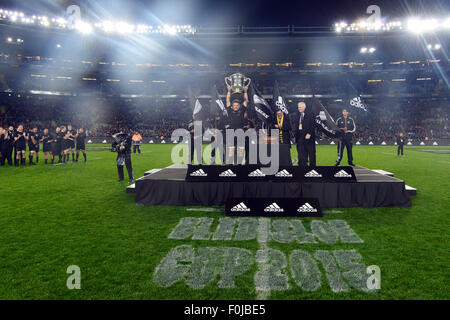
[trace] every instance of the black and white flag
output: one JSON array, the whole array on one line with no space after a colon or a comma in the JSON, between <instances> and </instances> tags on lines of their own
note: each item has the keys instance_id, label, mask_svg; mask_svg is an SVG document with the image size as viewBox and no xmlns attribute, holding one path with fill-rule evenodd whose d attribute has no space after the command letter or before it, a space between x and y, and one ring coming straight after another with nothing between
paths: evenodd
<instances>
[{"instance_id":1,"label":"black and white flag","mask_svg":"<svg viewBox=\"0 0 450 320\"><path fill-rule=\"evenodd\" d=\"M191 87L188 87L188 90L190 105L196 120L205 120L208 118L207 114L207 110L204 109L197 96L199 96L192 91Z\"/></svg>"},{"instance_id":2,"label":"black and white flag","mask_svg":"<svg viewBox=\"0 0 450 320\"><path fill-rule=\"evenodd\" d=\"M366 106L359 95L349 99L349 103L351 107L357 108L361 109L366 112L368 111Z\"/></svg>"},{"instance_id":3,"label":"black and white flag","mask_svg":"<svg viewBox=\"0 0 450 320\"><path fill-rule=\"evenodd\" d=\"M274 87L273 100L275 104L276 110L282 110L284 114L288 115L289 113L285 103L284 99L280 93L278 83L276 81Z\"/></svg>"},{"instance_id":4,"label":"black and white flag","mask_svg":"<svg viewBox=\"0 0 450 320\"><path fill-rule=\"evenodd\" d=\"M212 89L211 96L210 111L211 115L216 116L226 116L229 114L228 113L224 104L218 93L216 85L214 85Z\"/></svg>"},{"instance_id":5,"label":"black and white flag","mask_svg":"<svg viewBox=\"0 0 450 320\"><path fill-rule=\"evenodd\" d=\"M273 119L273 113L271 107L254 86L253 83L250 86L249 99L251 103L251 108L253 108L259 120L266 124L271 123L272 123Z\"/></svg>"},{"instance_id":6,"label":"black and white flag","mask_svg":"<svg viewBox=\"0 0 450 320\"><path fill-rule=\"evenodd\" d=\"M316 123L316 127L330 137L338 137L342 134L341 130L336 124L334 120L323 105L317 98L313 97L312 101L312 105L311 109L315 117Z\"/></svg>"},{"instance_id":7,"label":"black and white flag","mask_svg":"<svg viewBox=\"0 0 450 320\"><path fill-rule=\"evenodd\" d=\"M361 97L358 92L358 91L352 83L348 80L348 95L349 111L353 113L353 111L361 111L368 112L368 109L366 104Z\"/></svg>"}]
</instances>

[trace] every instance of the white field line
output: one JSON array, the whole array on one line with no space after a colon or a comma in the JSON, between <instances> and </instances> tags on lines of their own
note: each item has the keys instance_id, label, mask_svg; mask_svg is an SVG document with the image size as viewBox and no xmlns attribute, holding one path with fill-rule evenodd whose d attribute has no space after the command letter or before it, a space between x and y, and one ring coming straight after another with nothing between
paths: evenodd
<instances>
[{"instance_id":1,"label":"white field line","mask_svg":"<svg viewBox=\"0 0 450 320\"><path fill-rule=\"evenodd\" d=\"M263 250L267 249L267 245L266 244L268 240L268 235L267 231L268 229L269 219L260 217L258 220L258 226L257 239L259 247L259 250ZM270 290L256 290L256 300L266 300L269 298L270 294ZM259 268L263 267L260 264Z\"/></svg>"}]
</instances>

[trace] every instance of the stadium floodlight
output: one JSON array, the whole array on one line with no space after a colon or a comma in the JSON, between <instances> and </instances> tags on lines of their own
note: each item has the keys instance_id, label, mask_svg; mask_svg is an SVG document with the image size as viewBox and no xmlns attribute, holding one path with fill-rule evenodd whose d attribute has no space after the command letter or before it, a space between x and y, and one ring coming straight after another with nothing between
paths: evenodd
<instances>
[{"instance_id":1,"label":"stadium floodlight","mask_svg":"<svg viewBox=\"0 0 450 320\"><path fill-rule=\"evenodd\" d=\"M366 47L362 47L360 50L361 53L366 53L368 49Z\"/></svg>"},{"instance_id":2,"label":"stadium floodlight","mask_svg":"<svg viewBox=\"0 0 450 320\"><path fill-rule=\"evenodd\" d=\"M7 40L7 42L12 42L12 38L10 37L8 37Z\"/></svg>"},{"instance_id":3,"label":"stadium floodlight","mask_svg":"<svg viewBox=\"0 0 450 320\"><path fill-rule=\"evenodd\" d=\"M450 17L448 18L444 21L442 23L442 27L449 29L450 29Z\"/></svg>"},{"instance_id":4,"label":"stadium floodlight","mask_svg":"<svg viewBox=\"0 0 450 320\"><path fill-rule=\"evenodd\" d=\"M436 19L432 19L422 20L415 18L411 18L408 22L408 30L414 33L418 34L433 31L437 29L439 25Z\"/></svg>"},{"instance_id":5,"label":"stadium floodlight","mask_svg":"<svg viewBox=\"0 0 450 320\"><path fill-rule=\"evenodd\" d=\"M372 47L369 49L369 53L372 53L376 51L377 50L373 47Z\"/></svg>"},{"instance_id":6,"label":"stadium floodlight","mask_svg":"<svg viewBox=\"0 0 450 320\"><path fill-rule=\"evenodd\" d=\"M84 34L88 34L92 32L92 26L89 24L85 22L80 21L76 24L75 28L80 32Z\"/></svg>"},{"instance_id":7,"label":"stadium floodlight","mask_svg":"<svg viewBox=\"0 0 450 320\"><path fill-rule=\"evenodd\" d=\"M130 24L128 24L124 22L119 22L116 28L117 32L124 34L133 33L134 31L134 26Z\"/></svg>"},{"instance_id":8,"label":"stadium floodlight","mask_svg":"<svg viewBox=\"0 0 450 320\"><path fill-rule=\"evenodd\" d=\"M435 44L434 46L434 50L439 50L441 47L441 45L439 44Z\"/></svg>"},{"instance_id":9,"label":"stadium floodlight","mask_svg":"<svg viewBox=\"0 0 450 320\"><path fill-rule=\"evenodd\" d=\"M61 44L57 44L56 46L57 48L61 48Z\"/></svg>"}]
</instances>

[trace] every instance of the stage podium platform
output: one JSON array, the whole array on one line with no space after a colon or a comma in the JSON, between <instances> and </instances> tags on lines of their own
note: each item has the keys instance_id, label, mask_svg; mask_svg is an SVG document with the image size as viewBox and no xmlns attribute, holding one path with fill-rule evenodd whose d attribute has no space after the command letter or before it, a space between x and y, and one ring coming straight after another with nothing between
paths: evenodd
<instances>
[{"instance_id":1,"label":"stage podium platform","mask_svg":"<svg viewBox=\"0 0 450 320\"><path fill-rule=\"evenodd\" d=\"M128 193L135 193L137 205L204 206L223 206L228 199L252 197L257 198L317 198L322 208L342 208L359 207L368 208L392 206L404 207L411 206L411 200L404 181L360 166L352 167L357 181L330 182L319 179L315 182L285 181L239 181L233 182L227 181L189 182L185 180L188 170L188 165L173 165L166 168L149 172L143 177L136 180L135 184L126 189ZM316 167L317 171L327 167Z\"/></svg>"}]
</instances>

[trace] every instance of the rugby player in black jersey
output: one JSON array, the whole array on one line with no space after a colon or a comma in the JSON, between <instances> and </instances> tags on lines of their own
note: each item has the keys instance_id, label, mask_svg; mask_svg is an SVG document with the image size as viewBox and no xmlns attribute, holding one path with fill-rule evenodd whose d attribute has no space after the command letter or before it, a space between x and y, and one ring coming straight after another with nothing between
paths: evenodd
<instances>
[{"instance_id":1,"label":"rugby player in black jersey","mask_svg":"<svg viewBox=\"0 0 450 320\"><path fill-rule=\"evenodd\" d=\"M15 161L15 166L19 166L19 159L21 165L25 165L26 149L26 142L28 138L27 134L24 132L23 125L19 125L17 128L16 132L14 134L14 145L16 154Z\"/></svg>"},{"instance_id":2,"label":"rugby player in black jersey","mask_svg":"<svg viewBox=\"0 0 450 320\"><path fill-rule=\"evenodd\" d=\"M67 141L68 148L67 155L67 161L69 161L70 156L70 152L72 155L72 161L75 162L75 140L77 136L77 131L73 129L71 125L69 124L67 127L68 138Z\"/></svg>"},{"instance_id":3,"label":"rugby player in black jersey","mask_svg":"<svg viewBox=\"0 0 450 320\"><path fill-rule=\"evenodd\" d=\"M78 161L80 150L83 154L84 160L85 163L87 160L85 142L85 140L88 135L88 131L87 129L85 133L83 128L79 128L77 131L76 138L76 158L75 162L79 162Z\"/></svg>"},{"instance_id":4,"label":"rugby player in black jersey","mask_svg":"<svg viewBox=\"0 0 450 320\"><path fill-rule=\"evenodd\" d=\"M61 163L62 161L61 151L62 147L62 140L61 127L56 127L55 132L53 132L51 136L52 154L53 155L52 159L52 163L53 165L55 156L58 156L59 160L58 163Z\"/></svg>"},{"instance_id":5,"label":"rugby player in black jersey","mask_svg":"<svg viewBox=\"0 0 450 320\"><path fill-rule=\"evenodd\" d=\"M29 158L29 165L33 165L37 164L33 162L33 159L35 153L36 155L36 162L38 162L38 158L39 146L40 136L39 136L37 127L34 127L28 134L28 138Z\"/></svg>"},{"instance_id":6,"label":"rugby player in black jersey","mask_svg":"<svg viewBox=\"0 0 450 320\"><path fill-rule=\"evenodd\" d=\"M228 108L228 115L225 121L225 129L234 129L232 130L243 129L247 124L246 120L247 116L246 110L248 103L248 86L244 87L244 100L242 104L243 108L241 106L241 102L237 99L231 100L231 86L227 85L226 107ZM230 141L231 146L228 151L227 154L228 159L227 163L241 164L244 156L245 145L236 145L239 143L235 137L234 141Z\"/></svg>"},{"instance_id":7,"label":"rugby player in black jersey","mask_svg":"<svg viewBox=\"0 0 450 320\"><path fill-rule=\"evenodd\" d=\"M50 157L51 161L53 161L52 146L52 135L50 135L49 130L46 128L45 128L42 135L41 140L43 144L43 148L45 163L46 165L48 162L48 154Z\"/></svg>"}]
</instances>

